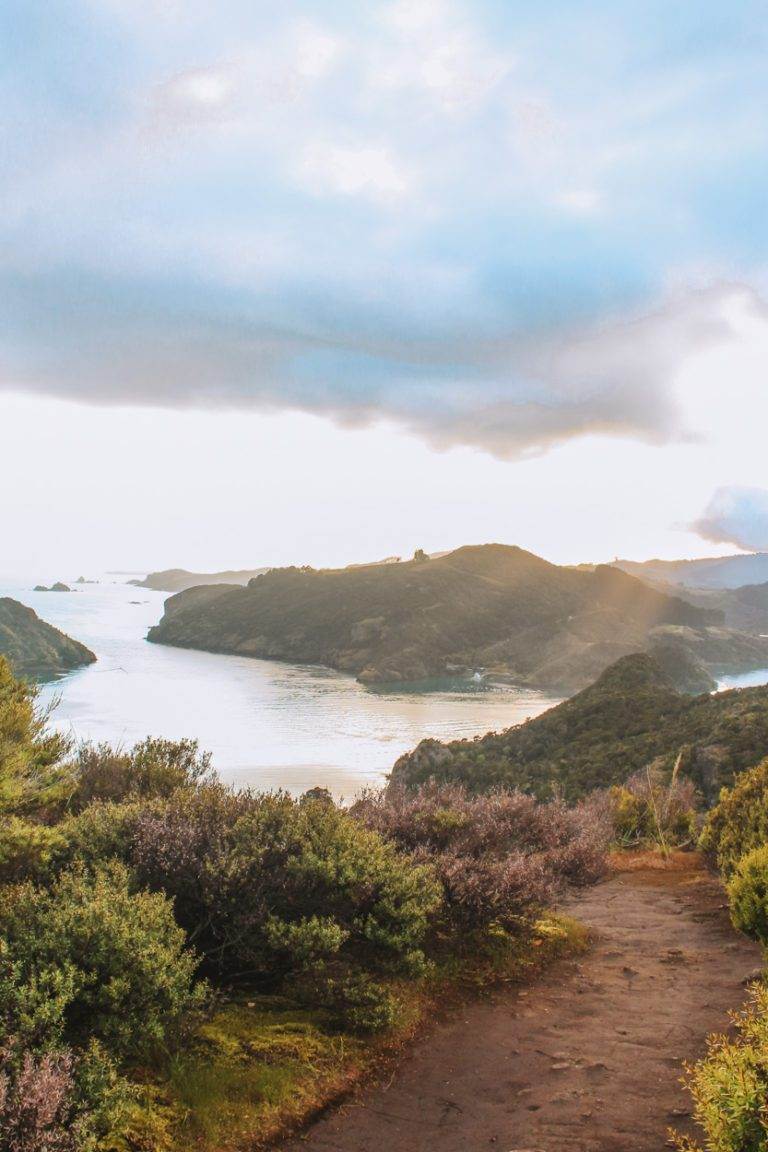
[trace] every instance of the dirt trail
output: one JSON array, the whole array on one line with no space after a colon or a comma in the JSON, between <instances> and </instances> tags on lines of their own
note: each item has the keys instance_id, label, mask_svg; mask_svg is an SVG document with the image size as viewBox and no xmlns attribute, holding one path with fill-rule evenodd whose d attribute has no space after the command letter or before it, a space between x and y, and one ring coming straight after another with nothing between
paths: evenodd
<instances>
[{"instance_id":1,"label":"dirt trail","mask_svg":"<svg viewBox=\"0 0 768 1152\"><path fill-rule=\"evenodd\" d=\"M302 1136L285 1145L284 1152L470 1152L497 1149L502 1152L654 1152L664 1149L670 1124L686 1131L689 1100L679 1083L680 1061L700 1055L707 1033L726 1029L728 1012L745 998L744 980L760 962L760 950L730 928L720 885L703 871L634 871L617 875L573 901L569 910L594 930L597 943L585 957L559 965L531 988L505 992L466 1007L419 1042L389 1082L364 1090L353 1102L321 1119Z\"/></svg>"}]
</instances>

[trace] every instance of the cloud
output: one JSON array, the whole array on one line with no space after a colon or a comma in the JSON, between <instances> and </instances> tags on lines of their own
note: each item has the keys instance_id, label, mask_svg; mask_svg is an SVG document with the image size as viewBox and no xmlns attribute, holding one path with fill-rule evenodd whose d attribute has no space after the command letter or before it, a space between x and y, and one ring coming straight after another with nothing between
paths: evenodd
<instances>
[{"instance_id":1,"label":"cloud","mask_svg":"<svg viewBox=\"0 0 768 1152\"><path fill-rule=\"evenodd\" d=\"M412 334L373 335L379 325L362 313L318 318L302 327L260 318L257 299L218 316L211 300L181 291L170 309L171 289L135 285L130 293L95 281L82 283L63 303L56 283L43 292L39 278L28 282L26 294L6 294L6 305L17 321L23 311L25 327L46 336L15 356L6 354L0 377L7 386L72 397L92 403L309 411L352 426L389 418L440 448L467 444L509 459L537 454L575 437L605 433L660 443L689 436L688 415L675 401L674 376L689 351L728 337L731 301L745 291L727 285L671 299L652 313L625 317L584 330L562 328L535 335L517 334L490 339L479 330L444 336L437 342ZM293 314L297 303L285 300L284 315Z\"/></svg>"},{"instance_id":2,"label":"cloud","mask_svg":"<svg viewBox=\"0 0 768 1152\"><path fill-rule=\"evenodd\" d=\"M589 2L577 19L566 3L521 12L482 0L405 0L377 5L311 4L311 19L267 3L98 0L30 0L13 8L26 47L4 84L4 163L0 169L0 386L101 404L304 409L347 423L391 419L438 446L471 445L510 458L535 454L578 436L605 434L662 443L695 435L689 403L680 403L675 380L691 352L733 336L728 304L738 297L761 316L755 255L768 246L768 216L754 209L768 194L762 120L765 62L744 52L749 27L732 15L726 28L686 9L660 54L648 10ZM706 267L705 283L683 271Z\"/></svg>"},{"instance_id":3,"label":"cloud","mask_svg":"<svg viewBox=\"0 0 768 1152\"><path fill-rule=\"evenodd\" d=\"M729 486L717 489L704 513L691 527L706 540L720 544L732 544L746 551L768 551L768 489L753 487Z\"/></svg>"},{"instance_id":4,"label":"cloud","mask_svg":"<svg viewBox=\"0 0 768 1152\"><path fill-rule=\"evenodd\" d=\"M397 200L408 191L411 180L403 164L386 145L379 146L347 147L339 145L314 143L308 147L303 156L298 175L301 183L314 192L333 192L348 195L363 194L382 201Z\"/></svg>"}]
</instances>

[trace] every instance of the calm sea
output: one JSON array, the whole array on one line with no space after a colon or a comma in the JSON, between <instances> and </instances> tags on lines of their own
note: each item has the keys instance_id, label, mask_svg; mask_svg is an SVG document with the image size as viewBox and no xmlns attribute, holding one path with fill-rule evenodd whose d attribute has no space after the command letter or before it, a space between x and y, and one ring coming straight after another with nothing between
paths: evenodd
<instances>
[{"instance_id":1,"label":"calm sea","mask_svg":"<svg viewBox=\"0 0 768 1152\"><path fill-rule=\"evenodd\" d=\"M73 593L34 593L34 584L70 579L60 573L31 579L0 582L0 595L9 595L32 607L38 615L87 645L99 656L97 664L72 673L42 690L42 702L55 704L54 724L79 739L129 745L149 734L175 738L194 736L213 756L218 773L228 782L300 792L314 785L327 786L337 797L351 798L364 786L381 784L397 757L426 737L448 739L471 736L508 727L540 713L557 701L534 691L497 687L462 687L430 692L365 690L351 678L325 669L183 650L146 643L147 629L161 617L165 595L129 586L109 576L96 585L80 585Z\"/></svg>"}]
</instances>

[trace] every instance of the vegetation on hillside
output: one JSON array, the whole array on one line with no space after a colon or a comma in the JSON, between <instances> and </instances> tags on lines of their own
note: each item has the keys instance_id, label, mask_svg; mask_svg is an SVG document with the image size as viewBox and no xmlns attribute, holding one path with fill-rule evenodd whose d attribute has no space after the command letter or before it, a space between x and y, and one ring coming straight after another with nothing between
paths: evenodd
<instances>
[{"instance_id":1,"label":"vegetation on hillside","mask_svg":"<svg viewBox=\"0 0 768 1152\"><path fill-rule=\"evenodd\" d=\"M39 618L33 610L8 597L1 597L0 602L0 657L5 657L17 675L39 680L52 679L67 671L95 662L96 656L88 648Z\"/></svg>"},{"instance_id":2,"label":"vegetation on hillside","mask_svg":"<svg viewBox=\"0 0 768 1152\"><path fill-rule=\"evenodd\" d=\"M570 925L544 915L552 894L567 884L588 883L600 874L607 831L598 814L508 794L474 799L455 787L402 796L396 805L370 795L352 812L338 808L322 789L304 797L231 791L211 777L209 759L190 741L147 740L125 753L103 746L73 750L47 731L31 686L15 679L0 658L0 1135L0 1147L31 1152L173 1152L244 1147L328 1101L418 1023L444 982L520 974L579 938Z\"/></svg>"},{"instance_id":3,"label":"vegetation on hillside","mask_svg":"<svg viewBox=\"0 0 768 1152\"><path fill-rule=\"evenodd\" d=\"M693 1114L703 1135L701 1141L679 1136L674 1143L680 1152L764 1152L768 1147L768 1115L765 1108L768 1095L768 985L758 973L750 988L750 999L747 1009L734 1015L731 1033L709 1037L706 1056L686 1069L686 1081L694 1102ZM738 929L768 947L768 759L738 776L730 789L723 789L718 805L709 813L699 844L724 874L732 923Z\"/></svg>"},{"instance_id":4,"label":"vegetation on hillside","mask_svg":"<svg viewBox=\"0 0 768 1152\"><path fill-rule=\"evenodd\" d=\"M431 779L460 783L476 793L497 787L517 788L543 799L557 794L571 800L623 781L653 763L669 772L682 752L681 771L692 779L707 799L714 799L720 786L729 783L736 773L756 763L768 748L768 686L691 697L677 692L657 662L645 653L621 658L590 687L542 715L500 733L445 744L427 739L397 761L392 772L393 786L416 787Z\"/></svg>"},{"instance_id":5,"label":"vegetation on hillside","mask_svg":"<svg viewBox=\"0 0 768 1152\"><path fill-rule=\"evenodd\" d=\"M304 568L274 569L251 581L247 588L190 590L168 600L164 619L148 633L150 641L283 660L323 664L353 673L367 684L412 681L466 675L480 669L490 676L565 692L582 688L619 657L660 642L697 653L697 689L713 686L705 668L758 666L768 659L768 642L724 631L720 614L708 612L650 588L614 568L600 567L591 572L559 567L516 547L490 545L463 548L438 557L419 556L410 562L321 571Z\"/></svg>"}]
</instances>

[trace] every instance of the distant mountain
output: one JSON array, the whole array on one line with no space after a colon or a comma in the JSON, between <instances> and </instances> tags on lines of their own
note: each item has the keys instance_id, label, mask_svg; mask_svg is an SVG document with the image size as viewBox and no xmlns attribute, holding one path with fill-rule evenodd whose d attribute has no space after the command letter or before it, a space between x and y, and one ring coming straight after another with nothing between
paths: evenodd
<instances>
[{"instance_id":1,"label":"distant mountain","mask_svg":"<svg viewBox=\"0 0 768 1152\"><path fill-rule=\"evenodd\" d=\"M768 635L768 582L754 585L746 585L735 588L711 589L695 588L652 581L652 587L678 595L693 605L713 611L721 612L727 627L760 636Z\"/></svg>"},{"instance_id":2,"label":"distant mountain","mask_svg":"<svg viewBox=\"0 0 768 1152\"><path fill-rule=\"evenodd\" d=\"M141 580L136 579L127 582L133 586L174 593L180 592L193 587L224 584L245 586L252 579L268 570L266 567L250 570L225 571L212 573L196 573L181 569L172 569L151 573Z\"/></svg>"},{"instance_id":3,"label":"distant mountain","mask_svg":"<svg viewBox=\"0 0 768 1152\"><path fill-rule=\"evenodd\" d=\"M15 673L34 679L54 679L65 672L95 662L96 656L88 648L39 618L33 610L10 598L0 598L0 655L7 657Z\"/></svg>"},{"instance_id":4,"label":"distant mountain","mask_svg":"<svg viewBox=\"0 0 768 1152\"><path fill-rule=\"evenodd\" d=\"M624 781L629 775L655 761L670 767L682 751L682 770L693 778L709 800L714 800L721 786L730 782L735 774L763 758L768 747L768 686L693 697L679 694L658 662L646 654L636 654L617 661L592 685L560 705L518 726L474 740L462 740L445 744L427 739L395 763L390 786L415 787L431 778L462 783L478 793L499 786L519 788L543 798L556 793L573 800L595 789Z\"/></svg>"},{"instance_id":5,"label":"distant mountain","mask_svg":"<svg viewBox=\"0 0 768 1152\"><path fill-rule=\"evenodd\" d=\"M692 588L731 589L768 582L768 553L755 553L727 556L729 557L668 561L655 559L643 562L615 560L613 566L641 579L647 579L672 585L685 585Z\"/></svg>"},{"instance_id":6,"label":"distant mountain","mask_svg":"<svg viewBox=\"0 0 768 1152\"><path fill-rule=\"evenodd\" d=\"M664 594L609 566L584 572L555 565L517 547L488 545L462 548L436 558L339 570L273 569L251 581L246 588L233 588L212 597L201 589L193 600L187 591L167 601L165 617L149 634L150 641L206 650L325 665L356 674L363 683L380 684L466 675L479 669L496 678L567 693L582 688L619 657L660 642L680 650L695 645L700 658L699 683L706 669L768 666L768 642L731 635L721 627L723 617Z\"/></svg>"}]
</instances>

